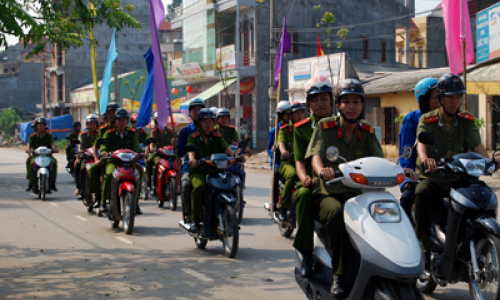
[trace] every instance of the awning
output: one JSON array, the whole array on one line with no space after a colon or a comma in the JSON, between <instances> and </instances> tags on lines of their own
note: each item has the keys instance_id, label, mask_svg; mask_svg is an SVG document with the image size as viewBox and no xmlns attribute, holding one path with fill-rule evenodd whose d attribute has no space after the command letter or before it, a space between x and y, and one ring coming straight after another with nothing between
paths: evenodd
<instances>
[{"instance_id":1,"label":"awning","mask_svg":"<svg viewBox=\"0 0 500 300\"><path fill-rule=\"evenodd\" d=\"M224 89L224 86L222 82L218 82L218 83L214 85L208 89L197 96L197 98L201 98L205 101L213 96L217 94ZM226 88L228 87L235 82L236 82L237 78L229 78L224 80Z\"/></svg>"}]
</instances>

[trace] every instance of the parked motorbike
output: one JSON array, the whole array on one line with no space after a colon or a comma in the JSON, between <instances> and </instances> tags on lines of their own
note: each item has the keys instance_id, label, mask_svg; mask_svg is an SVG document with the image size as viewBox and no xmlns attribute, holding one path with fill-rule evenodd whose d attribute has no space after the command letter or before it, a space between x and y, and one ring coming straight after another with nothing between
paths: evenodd
<instances>
[{"instance_id":1,"label":"parked motorbike","mask_svg":"<svg viewBox=\"0 0 500 300\"><path fill-rule=\"evenodd\" d=\"M123 223L125 234L131 234L134 227L136 203L136 192L139 192L140 178L140 173L136 164L138 162L141 155L129 149L120 149L111 153L111 157L117 162L115 171L112 173L111 186L111 196L109 210L106 214L112 223L112 228L117 228L121 220ZM99 138L99 144L106 143L106 140Z\"/></svg>"},{"instance_id":2,"label":"parked motorbike","mask_svg":"<svg viewBox=\"0 0 500 300\"><path fill-rule=\"evenodd\" d=\"M227 171L228 167L242 161L239 157L229 157L224 153L210 155L210 158L204 158L197 161L198 166L204 165L211 167L216 172L206 175L205 206L204 215L209 214L210 224L204 224L203 227L211 229L209 237L198 232L194 233L190 232L190 224L185 222L185 215L179 223L180 227L184 229L194 238L197 248L202 249L206 247L208 240L219 240L222 242L226 256L230 258L234 258L238 250L239 238L239 228L235 211L236 195L236 186L237 184L235 176ZM193 145L189 145L185 148L187 152L195 152L197 147Z\"/></svg>"},{"instance_id":3,"label":"parked motorbike","mask_svg":"<svg viewBox=\"0 0 500 300\"><path fill-rule=\"evenodd\" d=\"M459 177L457 181L450 186L449 196L442 200L447 212L440 223L431 225L431 255L430 270L426 270L416 284L423 293L429 294L433 292L438 284L443 287L451 283L468 282L471 298L479 300L499 299L500 257L500 225L496 222L497 199L493 190L483 181L478 178L483 175L490 175L495 171L496 167L494 156L489 160L474 152L469 152L455 155L451 158L442 159L437 165L436 171ZM420 143L436 146L433 134L422 132L418 138Z\"/></svg>"},{"instance_id":4,"label":"parked motorbike","mask_svg":"<svg viewBox=\"0 0 500 300\"><path fill-rule=\"evenodd\" d=\"M279 178L279 199L278 203L273 203L274 207L271 209L271 203L265 203L264 206L265 209L271 217L271 218L278 226L281 235L287 238L291 236L296 227L295 204L295 198L294 196L297 185L301 182L298 180L295 182L291 197L290 206L287 210L285 214L285 219L280 219L277 207L281 202L282 195L285 183L284 179ZM289 155L290 160L294 158L294 154L292 151ZM293 143L289 143L288 148L293 150Z\"/></svg>"},{"instance_id":5,"label":"parked motorbike","mask_svg":"<svg viewBox=\"0 0 500 300\"><path fill-rule=\"evenodd\" d=\"M34 162L34 166L36 174L36 177L34 181L34 185L33 192L39 195L37 196L45 202L46 194L51 194L50 183L50 172L53 167L50 155L52 154L52 150L44 146L41 146L34 150L32 150L32 154L36 155Z\"/></svg>"},{"instance_id":6,"label":"parked motorbike","mask_svg":"<svg viewBox=\"0 0 500 300\"><path fill-rule=\"evenodd\" d=\"M424 299L420 291L416 288L415 284L422 271L420 244L416 237L410 221L394 196L384 189L401 184L405 178L404 170L398 165L379 157L368 157L340 164L335 176L329 183L339 181L346 186L362 190L360 195L350 198L345 204L343 213L347 233L346 248L344 252L346 299L377 299L404 300ZM313 254L314 262L312 275L307 278L301 277L300 268L303 258L300 252L296 251L298 263L295 269L295 277L298 284L309 299L335 299L330 293L333 275L326 231L323 224L315 222L314 250ZM334 160L340 158L346 161L337 154L332 154Z\"/></svg>"}]
</instances>

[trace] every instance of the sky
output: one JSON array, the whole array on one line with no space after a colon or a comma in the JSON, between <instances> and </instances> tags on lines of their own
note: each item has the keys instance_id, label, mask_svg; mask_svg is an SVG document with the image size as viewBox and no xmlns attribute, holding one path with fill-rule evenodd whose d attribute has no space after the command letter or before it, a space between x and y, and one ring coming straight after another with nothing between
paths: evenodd
<instances>
[{"instance_id":1,"label":"sky","mask_svg":"<svg viewBox=\"0 0 500 300\"><path fill-rule=\"evenodd\" d=\"M439 5L441 1L439 0L415 0L415 13L418 13L423 11L427 11L432 9ZM420 17L425 15L420 15L416 17Z\"/></svg>"}]
</instances>

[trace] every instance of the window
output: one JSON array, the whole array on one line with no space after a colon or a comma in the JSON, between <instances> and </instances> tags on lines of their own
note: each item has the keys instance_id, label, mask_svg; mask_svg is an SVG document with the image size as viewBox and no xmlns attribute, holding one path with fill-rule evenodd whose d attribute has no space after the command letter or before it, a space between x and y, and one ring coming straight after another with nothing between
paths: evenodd
<instances>
[{"instance_id":1,"label":"window","mask_svg":"<svg viewBox=\"0 0 500 300\"><path fill-rule=\"evenodd\" d=\"M291 35L291 53L298 54L299 52L299 33L297 32L292 32Z\"/></svg>"},{"instance_id":2,"label":"window","mask_svg":"<svg viewBox=\"0 0 500 300\"><path fill-rule=\"evenodd\" d=\"M8 73L8 68L4 68L3 71L3 73Z\"/></svg>"},{"instance_id":3,"label":"window","mask_svg":"<svg viewBox=\"0 0 500 300\"><path fill-rule=\"evenodd\" d=\"M386 53L386 49L387 45L386 41L382 39L381 42L381 61L385 63L387 60Z\"/></svg>"},{"instance_id":4,"label":"window","mask_svg":"<svg viewBox=\"0 0 500 300\"><path fill-rule=\"evenodd\" d=\"M57 82L58 100L60 102L64 102L64 98L63 93L64 89L63 88L63 75L59 75L57 78L58 84Z\"/></svg>"},{"instance_id":5,"label":"window","mask_svg":"<svg viewBox=\"0 0 500 300\"><path fill-rule=\"evenodd\" d=\"M16 69L15 68L11 68L11 72L16 72Z\"/></svg>"},{"instance_id":6,"label":"window","mask_svg":"<svg viewBox=\"0 0 500 300\"><path fill-rule=\"evenodd\" d=\"M418 52L418 64L419 68L423 68L423 48L421 47L419 47Z\"/></svg>"},{"instance_id":7,"label":"window","mask_svg":"<svg viewBox=\"0 0 500 300\"><path fill-rule=\"evenodd\" d=\"M402 48L399 48L398 51L398 61L399 63L403 63L404 52Z\"/></svg>"},{"instance_id":8,"label":"window","mask_svg":"<svg viewBox=\"0 0 500 300\"><path fill-rule=\"evenodd\" d=\"M369 49L369 40L367 38L363 38L363 58L364 60L368 60L369 58L369 53L368 55Z\"/></svg>"}]
</instances>

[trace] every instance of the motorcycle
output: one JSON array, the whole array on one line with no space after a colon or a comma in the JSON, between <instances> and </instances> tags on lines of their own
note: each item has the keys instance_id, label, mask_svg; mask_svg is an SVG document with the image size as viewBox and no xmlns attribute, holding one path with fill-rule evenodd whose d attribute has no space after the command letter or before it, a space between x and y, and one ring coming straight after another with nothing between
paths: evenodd
<instances>
[{"instance_id":1,"label":"motorcycle","mask_svg":"<svg viewBox=\"0 0 500 300\"><path fill-rule=\"evenodd\" d=\"M451 158L444 158L437 165L436 171L456 176L458 180L450 186L449 196L441 200L448 213L439 224L432 223L430 238L431 242L430 269L425 271L417 282L417 285L423 293L428 294L432 293L438 284L443 287L449 284L460 282L468 282L470 293L472 299L499 299L500 282L500 226L496 220L497 199L495 194L487 184L478 178L482 175L492 175L496 168L494 157L488 159L474 152L469 152L455 155ZM418 138L420 143L436 146L439 150L444 151L435 145L434 135L423 131Z\"/></svg>"},{"instance_id":2,"label":"motorcycle","mask_svg":"<svg viewBox=\"0 0 500 300\"><path fill-rule=\"evenodd\" d=\"M153 173L155 178L154 182L156 189L156 195L159 207L164 207L164 202L169 201L171 211L175 211L177 207L177 167L178 169L174 146L166 146L157 150L160 157L158 167L153 169Z\"/></svg>"},{"instance_id":3,"label":"motorcycle","mask_svg":"<svg viewBox=\"0 0 500 300\"><path fill-rule=\"evenodd\" d=\"M362 190L360 194L346 201L343 212L347 235L344 253L345 269L345 287L348 300L369 299L411 300L415 299L424 300L423 296L415 284L422 271L420 245L410 221L394 196L384 189L401 184L405 178L404 170L398 165L378 157L367 157L340 164L334 179L330 180L327 184L339 181L346 186ZM307 278L302 277L300 272L303 256L296 250L298 264L295 269L295 277L298 284L309 299L335 299L330 293L333 274L325 226L315 221L314 246L313 256L314 260L312 275ZM336 153L332 155L334 160L340 158L347 161Z\"/></svg>"},{"instance_id":4,"label":"motorcycle","mask_svg":"<svg viewBox=\"0 0 500 300\"><path fill-rule=\"evenodd\" d=\"M34 181L34 185L33 192L39 195L37 196L45 202L46 194L51 194L50 185L50 172L53 167L50 157L52 153L52 150L44 146L41 146L36 149L31 151L36 156L34 162L34 166L36 174L36 177Z\"/></svg>"},{"instance_id":5,"label":"motorcycle","mask_svg":"<svg viewBox=\"0 0 500 300\"><path fill-rule=\"evenodd\" d=\"M241 222L243 217L245 204L244 197L244 178L241 178L241 174L244 169L243 164L239 163L236 163L229 168L228 167L228 171L234 175L237 184L236 187L236 200L235 207L236 215L239 225ZM230 148L234 151L239 149L237 145L230 145ZM248 142L249 141L245 140L244 144L242 144L245 148Z\"/></svg>"},{"instance_id":6,"label":"motorcycle","mask_svg":"<svg viewBox=\"0 0 500 300\"><path fill-rule=\"evenodd\" d=\"M278 186L279 190L279 199L278 203L274 203L271 210L271 203L265 203L264 206L265 209L271 217L271 218L278 226L280 233L283 237L289 238L295 229L296 228L295 207L295 200L294 196L297 185L301 182L298 180L295 182L291 197L290 206L287 210L285 214L285 218L281 219L277 210L277 204L281 203L281 199L285 183L284 179L279 178L279 182ZM288 143L288 149L293 149L293 143ZM292 151L289 155L290 160L294 158L294 154Z\"/></svg>"},{"instance_id":7,"label":"motorcycle","mask_svg":"<svg viewBox=\"0 0 500 300\"><path fill-rule=\"evenodd\" d=\"M90 193L90 169L95 163L95 159L93 155L94 147L90 147L84 151L81 155L85 158L85 170L84 174L80 174L80 176L85 176L84 182L83 191L84 191L83 195L84 197L83 202L87 209L89 213L92 213L95 203L99 203L101 198L101 194L99 193L95 194L95 198L92 197L92 193ZM98 157L100 157L100 150L97 150Z\"/></svg>"},{"instance_id":8,"label":"motorcycle","mask_svg":"<svg viewBox=\"0 0 500 300\"><path fill-rule=\"evenodd\" d=\"M111 193L110 206L109 210L106 214L111 222L112 224L112 228L117 228L121 220L123 223L125 234L131 234L134 227L136 203L136 192L139 192L140 178L140 173L137 164L141 155L129 149L120 149L111 153L111 157L117 162L115 170L112 174L111 185ZM101 144L107 141L101 138L97 141Z\"/></svg>"},{"instance_id":9,"label":"motorcycle","mask_svg":"<svg viewBox=\"0 0 500 300\"><path fill-rule=\"evenodd\" d=\"M206 247L208 240L219 240L222 242L226 256L230 258L235 258L238 249L239 239L239 228L235 211L236 197L236 188L237 184L235 176L227 171L228 167L242 161L239 157L229 157L224 153L213 154L208 158L203 158L197 161L198 166L204 165L211 167L215 172L206 175L205 200L205 221L207 213L210 216L210 223L203 226L209 228L211 235L207 236L197 232L196 233L190 232L190 224L185 222L185 215L179 223L180 227L186 230L194 239L197 248L202 249ZM189 145L185 148L187 152L195 152L197 147L193 145ZM241 142L238 148L243 148Z\"/></svg>"},{"instance_id":10,"label":"motorcycle","mask_svg":"<svg viewBox=\"0 0 500 300\"><path fill-rule=\"evenodd\" d=\"M75 177L74 170L74 164L76 160L76 156L74 155L73 154L68 162L67 167L65 168L68 173L74 178ZM69 137L64 138L67 139L72 147L75 148L75 154L77 150L76 148L78 143L75 142L80 140L76 139L73 139L73 140Z\"/></svg>"}]
</instances>

